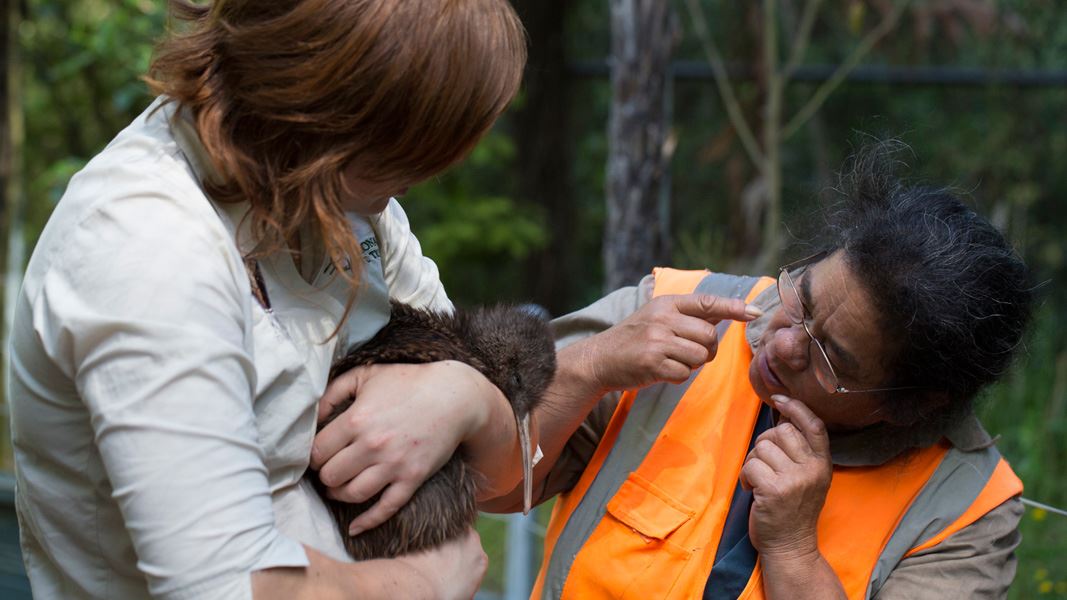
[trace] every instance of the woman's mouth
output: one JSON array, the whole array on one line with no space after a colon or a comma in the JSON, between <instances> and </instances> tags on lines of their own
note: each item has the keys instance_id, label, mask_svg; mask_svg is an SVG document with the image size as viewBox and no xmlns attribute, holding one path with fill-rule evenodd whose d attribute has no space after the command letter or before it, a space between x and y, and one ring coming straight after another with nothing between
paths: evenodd
<instances>
[{"instance_id":1,"label":"woman's mouth","mask_svg":"<svg viewBox=\"0 0 1067 600\"><path fill-rule=\"evenodd\" d=\"M765 351L760 353L757 359L757 366L765 385L770 389L776 388L788 392L788 390L782 382L773 371L770 366Z\"/></svg>"}]
</instances>

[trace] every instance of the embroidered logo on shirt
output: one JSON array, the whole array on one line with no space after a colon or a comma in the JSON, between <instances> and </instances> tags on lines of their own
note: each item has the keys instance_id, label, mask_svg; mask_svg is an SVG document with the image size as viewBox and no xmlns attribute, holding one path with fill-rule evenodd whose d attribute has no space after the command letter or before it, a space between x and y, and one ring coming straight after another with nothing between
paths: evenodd
<instances>
[{"instance_id":1,"label":"embroidered logo on shirt","mask_svg":"<svg viewBox=\"0 0 1067 600\"><path fill-rule=\"evenodd\" d=\"M371 236L360 241L360 246L364 262L369 264L377 262L380 262L381 257L379 245L376 237ZM330 276L334 274L336 270L332 262L328 262L325 266L322 272L323 275ZM343 264L345 272L352 272L351 262L346 258Z\"/></svg>"},{"instance_id":2,"label":"embroidered logo on shirt","mask_svg":"<svg viewBox=\"0 0 1067 600\"><path fill-rule=\"evenodd\" d=\"M366 263L374 262L380 260L380 252L378 242L375 237L370 237L361 241L361 249L363 254L363 258Z\"/></svg>"}]
</instances>

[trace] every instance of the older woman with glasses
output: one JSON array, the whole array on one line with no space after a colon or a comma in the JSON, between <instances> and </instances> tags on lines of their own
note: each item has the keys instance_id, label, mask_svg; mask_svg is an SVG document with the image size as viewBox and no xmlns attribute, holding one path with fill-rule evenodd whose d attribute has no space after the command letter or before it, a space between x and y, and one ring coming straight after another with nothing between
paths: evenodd
<instances>
[{"instance_id":1,"label":"older woman with glasses","mask_svg":"<svg viewBox=\"0 0 1067 600\"><path fill-rule=\"evenodd\" d=\"M1003 597L1014 575L1022 486L971 411L977 393L1005 373L1029 319L1032 301L1028 270L1000 233L946 190L902 185L893 175L893 144L884 143L860 152L838 190L843 198L830 212L818 254L781 268L776 279L660 269L634 287L622 289L554 323L560 346L559 374L538 421L544 458L534 474L541 500L560 493L546 537L545 557L533 598L972 598ZM515 491L483 508L505 511L518 507Z\"/></svg>"}]
</instances>

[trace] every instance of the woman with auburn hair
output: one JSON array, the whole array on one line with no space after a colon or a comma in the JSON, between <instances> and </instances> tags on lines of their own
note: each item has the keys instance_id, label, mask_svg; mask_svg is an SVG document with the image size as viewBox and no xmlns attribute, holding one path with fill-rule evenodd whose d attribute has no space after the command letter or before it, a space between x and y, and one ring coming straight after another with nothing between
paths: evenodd
<instances>
[{"instance_id":1,"label":"woman with auburn hair","mask_svg":"<svg viewBox=\"0 0 1067 600\"><path fill-rule=\"evenodd\" d=\"M328 513L302 476L310 463L339 500L363 501L382 491L380 502L351 525L356 532L386 520L460 444L486 478L485 496L513 487L518 478L519 455L512 412L502 394L474 369L456 362L376 366L355 370L326 385L334 354L373 336L389 318L389 299L442 310L451 308L433 263L423 255L394 196L461 160L497 119L518 90L525 61L525 33L507 0L217 0L207 6L175 1L176 15L186 24L162 43L147 81L160 97L72 180L34 250L18 302L12 345L12 426L17 465L17 501L24 557L36 598L196 598L471 597L487 565L475 533L431 552L392 560L349 563ZM317 410L356 394L361 400L316 436Z\"/></svg>"}]
</instances>

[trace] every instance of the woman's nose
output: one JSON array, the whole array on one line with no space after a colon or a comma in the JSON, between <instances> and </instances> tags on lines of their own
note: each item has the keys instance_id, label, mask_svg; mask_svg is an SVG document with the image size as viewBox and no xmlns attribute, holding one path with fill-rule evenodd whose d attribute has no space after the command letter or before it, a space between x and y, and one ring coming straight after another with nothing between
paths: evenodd
<instances>
[{"instance_id":1,"label":"woman's nose","mask_svg":"<svg viewBox=\"0 0 1067 600\"><path fill-rule=\"evenodd\" d=\"M810 339L801 325L792 325L779 328L772 337L770 350L779 360L792 370L798 372L804 371L808 366L809 358L808 347Z\"/></svg>"}]
</instances>

